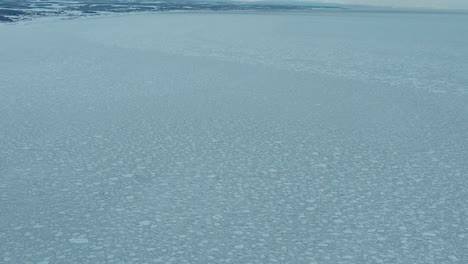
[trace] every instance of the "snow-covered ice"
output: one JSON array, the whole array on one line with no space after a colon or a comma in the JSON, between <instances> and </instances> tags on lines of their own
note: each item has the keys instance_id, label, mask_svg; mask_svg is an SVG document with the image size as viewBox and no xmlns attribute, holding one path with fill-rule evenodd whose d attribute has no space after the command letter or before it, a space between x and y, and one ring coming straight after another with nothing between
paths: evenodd
<instances>
[{"instance_id":1,"label":"snow-covered ice","mask_svg":"<svg viewBox=\"0 0 468 264\"><path fill-rule=\"evenodd\" d=\"M0 25L0 262L9 263L364 263L415 264L468 263L468 33L468 17L459 13L320 13L151 14L5 25Z\"/></svg>"},{"instance_id":2,"label":"snow-covered ice","mask_svg":"<svg viewBox=\"0 0 468 264\"><path fill-rule=\"evenodd\" d=\"M85 238L71 238L73 239L69 239L69 242L73 244L84 244L88 243L88 240Z\"/></svg>"}]
</instances>

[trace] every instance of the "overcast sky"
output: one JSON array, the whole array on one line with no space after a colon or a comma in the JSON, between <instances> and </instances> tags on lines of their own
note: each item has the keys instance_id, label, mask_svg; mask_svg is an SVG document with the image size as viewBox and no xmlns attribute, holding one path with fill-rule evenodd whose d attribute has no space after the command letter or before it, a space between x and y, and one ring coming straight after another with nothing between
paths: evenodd
<instances>
[{"instance_id":1,"label":"overcast sky","mask_svg":"<svg viewBox=\"0 0 468 264\"><path fill-rule=\"evenodd\" d=\"M468 9L468 0L310 0L313 2L339 3L346 4L360 4L369 5L388 6L395 7L418 8L425 8L448 9ZM309 0L302 0L307 1Z\"/></svg>"}]
</instances>

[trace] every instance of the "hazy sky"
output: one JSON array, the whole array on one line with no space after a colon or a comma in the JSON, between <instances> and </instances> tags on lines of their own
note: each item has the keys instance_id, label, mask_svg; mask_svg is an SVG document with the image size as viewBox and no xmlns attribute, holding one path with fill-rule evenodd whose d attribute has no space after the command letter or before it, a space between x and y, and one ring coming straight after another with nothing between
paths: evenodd
<instances>
[{"instance_id":1,"label":"hazy sky","mask_svg":"<svg viewBox=\"0 0 468 264\"><path fill-rule=\"evenodd\" d=\"M398 7L421 8L425 8L448 9L468 9L468 0L310 0L316 2L341 3L346 4L359 4L370 5L387 6ZM302 1L308 1L304 0Z\"/></svg>"}]
</instances>

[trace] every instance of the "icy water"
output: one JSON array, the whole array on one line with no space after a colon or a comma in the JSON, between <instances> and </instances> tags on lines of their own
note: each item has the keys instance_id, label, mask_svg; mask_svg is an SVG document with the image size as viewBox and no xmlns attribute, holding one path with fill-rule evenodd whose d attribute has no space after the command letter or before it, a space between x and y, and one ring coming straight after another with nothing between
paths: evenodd
<instances>
[{"instance_id":1,"label":"icy water","mask_svg":"<svg viewBox=\"0 0 468 264\"><path fill-rule=\"evenodd\" d=\"M173 14L137 15L11 25L0 25L0 263L320 263L364 263L415 264L468 263L468 16L452 14L317 13L306 14Z\"/></svg>"}]
</instances>

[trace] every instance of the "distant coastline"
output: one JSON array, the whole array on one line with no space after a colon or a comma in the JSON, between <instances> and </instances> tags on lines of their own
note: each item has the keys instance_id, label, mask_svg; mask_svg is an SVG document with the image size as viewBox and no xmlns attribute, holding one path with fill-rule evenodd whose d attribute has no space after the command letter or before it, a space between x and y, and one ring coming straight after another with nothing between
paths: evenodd
<instances>
[{"instance_id":1,"label":"distant coastline","mask_svg":"<svg viewBox=\"0 0 468 264\"><path fill-rule=\"evenodd\" d=\"M106 2L95 0L78 2L64 1L43 1L39 2L31 0L21 1L4 1L0 2L0 22L12 22L28 20L45 17L65 17L70 18L86 16L94 16L102 14L109 14L145 12L195 11L308 11L320 9L335 10L342 10L344 7L332 5L292 4L277 3L239 2L235 2L215 1L211 2L189 1L153 1L155 2L143 1L138 2L130 1L110 1Z\"/></svg>"},{"instance_id":2,"label":"distant coastline","mask_svg":"<svg viewBox=\"0 0 468 264\"><path fill-rule=\"evenodd\" d=\"M211 1L207 2L199 1L175 0L149 1L127 1L109 0L104 2L99 0L61 1L45 1L27 0L19 2L17 1L8 0L4 1L0 1L0 23L8 23L24 21L31 21L41 18L58 18L67 19L105 15L163 12L263 12L331 12L372 13L386 14L399 13L409 13L438 14L442 13L449 14L457 14L468 15L468 11L464 10L457 11L453 10L415 9L387 8L379 7L338 5L334 4L301 3L295 2L290 4L281 2L274 3L270 2L247 2Z\"/></svg>"}]
</instances>

